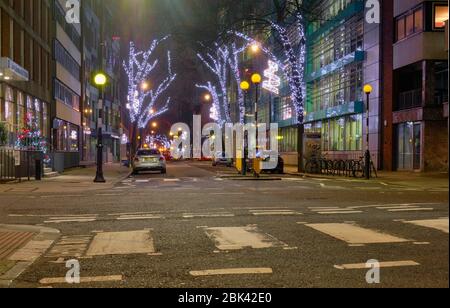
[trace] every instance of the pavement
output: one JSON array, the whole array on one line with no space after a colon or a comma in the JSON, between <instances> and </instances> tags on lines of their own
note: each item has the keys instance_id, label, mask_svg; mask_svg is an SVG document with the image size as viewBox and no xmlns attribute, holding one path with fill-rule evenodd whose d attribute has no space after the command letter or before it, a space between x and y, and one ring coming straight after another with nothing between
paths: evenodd
<instances>
[{"instance_id":1,"label":"pavement","mask_svg":"<svg viewBox=\"0 0 450 308\"><path fill-rule=\"evenodd\" d=\"M82 191L92 191L105 189L113 187L118 182L130 174L130 169L118 164L104 164L104 176L107 183L95 184L93 182L96 171L96 167L92 165L84 168L75 168L67 171L55 177L45 178L41 181L30 180L32 181L14 182L0 184L0 192L30 192L49 193L64 192L66 193Z\"/></svg>"},{"instance_id":2,"label":"pavement","mask_svg":"<svg viewBox=\"0 0 450 308\"><path fill-rule=\"evenodd\" d=\"M386 178L370 181L330 178L313 178L288 174L277 177L277 181L242 181L222 176L236 172L224 167L213 168L208 162L176 162L168 164L168 174L144 173L123 178L101 189L72 191L38 190L30 191L10 190L0 193L0 224L32 226L54 229L60 232L52 245L10 282L10 287L53 288L101 287L149 287L206 288L225 287L235 288L264 287L284 288L333 287L381 288L394 287L428 288L449 286L449 214L448 185L442 184L443 179L426 176L425 180L400 176L386 182ZM80 284L68 284L65 278L68 272L67 265L74 260L80 264ZM380 268L380 284L369 284L366 278L369 270L366 266L369 260L369 268L376 259Z\"/></svg>"}]
</instances>

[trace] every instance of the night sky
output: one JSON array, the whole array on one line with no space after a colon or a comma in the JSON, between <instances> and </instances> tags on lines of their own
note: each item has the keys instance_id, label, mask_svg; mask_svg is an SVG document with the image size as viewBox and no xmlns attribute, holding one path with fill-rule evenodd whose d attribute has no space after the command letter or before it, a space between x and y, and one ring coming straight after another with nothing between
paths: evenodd
<instances>
[{"instance_id":1,"label":"night sky","mask_svg":"<svg viewBox=\"0 0 450 308\"><path fill-rule=\"evenodd\" d=\"M167 93L172 99L172 104L169 112L160 119L161 127L160 133L167 133L172 123L179 121L189 123L192 119L192 115L198 108L200 92L195 88L195 84L204 80L203 71L196 58L196 53L199 48L199 42L210 42L216 38L216 12L215 7L216 1L206 0L117 0L119 4L119 27L122 44L122 57L126 58L128 53L128 41L133 40L139 48L147 48L152 40L156 38L171 35L170 40L162 45L158 51L158 55L164 58L167 48L171 50L174 71L178 73L178 77ZM126 80L124 80L122 94L126 95ZM167 66L163 63L163 69Z\"/></svg>"}]
</instances>

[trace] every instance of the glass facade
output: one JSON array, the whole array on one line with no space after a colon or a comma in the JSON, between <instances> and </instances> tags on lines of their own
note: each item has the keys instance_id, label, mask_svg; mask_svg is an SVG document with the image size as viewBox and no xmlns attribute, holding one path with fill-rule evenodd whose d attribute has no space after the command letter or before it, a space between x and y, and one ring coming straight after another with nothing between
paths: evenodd
<instances>
[{"instance_id":1,"label":"glass facade","mask_svg":"<svg viewBox=\"0 0 450 308\"><path fill-rule=\"evenodd\" d=\"M322 152L354 152L363 150L363 115L354 108L339 108L349 106L355 106L364 101L363 93L364 71L362 59L355 57L348 57L354 54L363 52L364 46L364 17L363 10L356 14L356 10L351 16L345 16L342 22L338 22L318 36L313 34L311 40L309 40L307 74L310 78L307 84L307 104L306 109L309 120L314 122L307 123L304 132L308 135L320 136ZM349 5L358 1L318 1L318 9L325 20L331 20L347 9ZM325 21L321 25L325 27ZM322 29L317 27L316 31Z\"/></svg>"}]
</instances>

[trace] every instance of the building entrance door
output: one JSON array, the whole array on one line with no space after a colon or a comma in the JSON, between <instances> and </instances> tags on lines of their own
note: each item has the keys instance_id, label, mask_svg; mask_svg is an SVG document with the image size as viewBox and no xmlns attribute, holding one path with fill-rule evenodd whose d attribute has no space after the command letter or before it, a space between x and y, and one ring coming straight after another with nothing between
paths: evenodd
<instances>
[{"instance_id":1,"label":"building entrance door","mask_svg":"<svg viewBox=\"0 0 450 308\"><path fill-rule=\"evenodd\" d=\"M408 122L400 124L397 127L397 170L403 170L407 171L420 170L421 168L421 123Z\"/></svg>"}]
</instances>

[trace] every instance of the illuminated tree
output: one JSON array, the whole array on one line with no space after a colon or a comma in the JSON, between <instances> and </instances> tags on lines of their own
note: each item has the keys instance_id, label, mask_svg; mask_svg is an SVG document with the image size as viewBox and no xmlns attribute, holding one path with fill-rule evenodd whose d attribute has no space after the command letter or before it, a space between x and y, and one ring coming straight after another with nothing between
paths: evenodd
<instances>
[{"instance_id":1,"label":"illuminated tree","mask_svg":"<svg viewBox=\"0 0 450 308\"><path fill-rule=\"evenodd\" d=\"M154 39L147 51L137 51L134 43L130 41L129 57L128 62L124 61L123 64L128 80L128 100L127 107L133 127L133 152L136 143L137 133L137 129L147 127L149 122L155 118L167 112L170 104L170 97L163 99L163 97L176 78L177 74L172 71L170 52L167 52L167 74L164 78L158 77L161 75L156 70L160 61L159 59L152 59L155 51L160 44L168 38L168 36L158 40ZM159 80L159 84L153 83L155 80Z\"/></svg>"}]
</instances>

